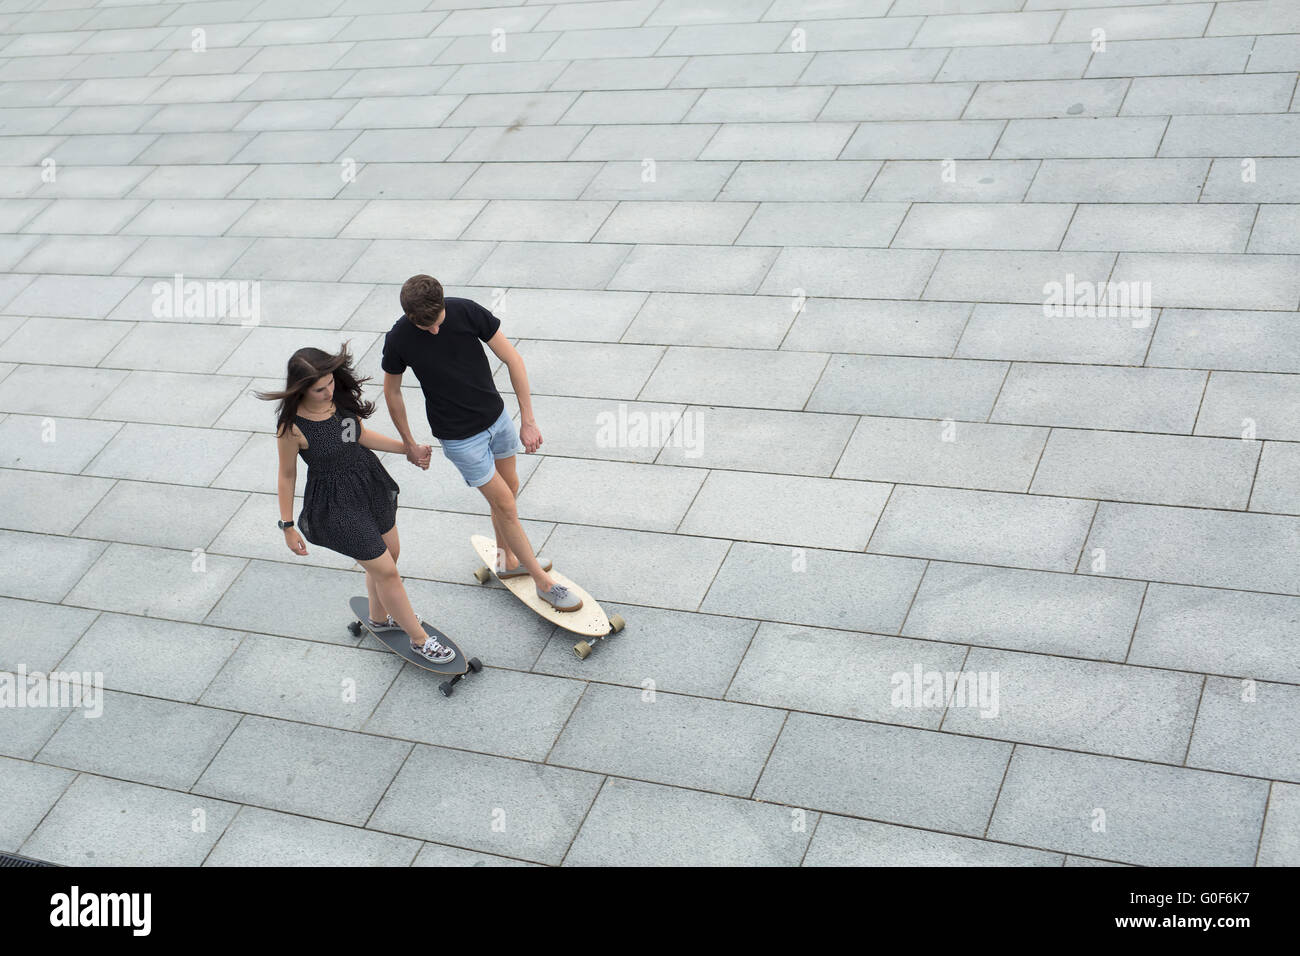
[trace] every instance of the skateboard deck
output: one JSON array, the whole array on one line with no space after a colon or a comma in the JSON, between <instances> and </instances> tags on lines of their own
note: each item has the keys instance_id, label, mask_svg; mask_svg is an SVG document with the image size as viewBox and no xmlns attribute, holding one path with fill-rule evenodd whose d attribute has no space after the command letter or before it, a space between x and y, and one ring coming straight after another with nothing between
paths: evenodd
<instances>
[{"instance_id":1,"label":"skateboard deck","mask_svg":"<svg viewBox=\"0 0 1300 956\"><path fill-rule=\"evenodd\" d=\"M471 543L482 564L474 574L481 585L494 577L525 604L542 617L569 631L587 638L601 640L623 629L625 623L620 614L608 619L602 608L585 590L552 568L548 573L553 580L567 588L582 600L582 607L575 611L559 611L537 595L535 586L530 576L525 574L503 580L496 575L496 547L494 539L479 535L471 535ZM591 651L594 641L583 640L574 645L574 651L580 659L585 659Z\"/></svg>"},{"instance_id":2,"label":"skateboard deck","mask_svg":"<svg viewBox=\"0 0 1300 956\"><path fill-rule=\"evenodd\" d=\"M438 685L444 696L450 696L454 685L466 675L467 671L479 672L482 666L478 658L466 658L465 654L453 640L427 622L423 622L423 627L428 635L456 651L456 657L445 664L434 663L411 649L409 636L402 630L376 630L369 625L369 599L365 596L357 596L350 599L349 606L356 619L348 625L349 632L358 637L363 631L380 642L399 657L419 667L452 678Z\"/></svg>"}]
</instances>

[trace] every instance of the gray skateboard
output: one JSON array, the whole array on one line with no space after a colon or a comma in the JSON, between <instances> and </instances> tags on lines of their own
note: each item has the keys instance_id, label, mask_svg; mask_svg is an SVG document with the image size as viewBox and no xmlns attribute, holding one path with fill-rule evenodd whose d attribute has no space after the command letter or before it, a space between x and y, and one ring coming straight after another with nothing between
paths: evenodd
<instances>
[{"instance_id":1,"label":"gray skateboard","mask_svg":"<svg viewBox=\"0 0 1300 956\"><path fill-rule=\"evenodd\" d=\"M456 658L445 664L436 664L411 649L409 636L402 630L376 630L369 625L369 600L364 595L350 598L349 606L355 618L348 626L349 632L358 638L364 631L382 643L391 651L412 664L450 678L440 683L439 688L444 696L451 696L455 684L463 678L468 671L479 672L483 666L478 658L467 658L457 644L446 635L426 622L422 623L427 634L456 651Z\"/></svg>"}]
</instances>

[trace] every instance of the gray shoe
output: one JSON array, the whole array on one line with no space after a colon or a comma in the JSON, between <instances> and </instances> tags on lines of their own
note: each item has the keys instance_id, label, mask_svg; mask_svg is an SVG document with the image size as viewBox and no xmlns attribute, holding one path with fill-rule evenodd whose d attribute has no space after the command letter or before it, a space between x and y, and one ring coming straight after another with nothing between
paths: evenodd
<instances>
[{"instance_id":1,"label":"gray shoe","mask_svg":"<svg viewBox=\"0 0 1300 956\"><path fill-rule=\"evenodd\" d=\"M558 611L568 612L579 610L583 605L583 601L578 597L570 592L568 588L557 583L550 590L545 591L535 587L538 597L552 605Z\"/></svg>"},{"instance_id":2,"label":"gray shoe","mask_svg":"<svg viewBox=\"0 0 1300 956\"><path fill-rule=\"evenodd\" d=\"M529 574L520 561L511 569L496 572L498 579L510 578ZM552 560L538 555L537 559L543 571L549 571L552 566Z\"/></svg>"}]
</instances>

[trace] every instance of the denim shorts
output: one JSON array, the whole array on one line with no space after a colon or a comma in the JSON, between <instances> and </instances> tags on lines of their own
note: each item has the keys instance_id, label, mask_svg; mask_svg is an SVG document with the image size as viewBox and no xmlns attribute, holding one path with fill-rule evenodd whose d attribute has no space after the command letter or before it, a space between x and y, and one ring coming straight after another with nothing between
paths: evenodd
<instances>
[{"instance_id":1,"label":"denim shorts","mask_svg":"<svg viewBox=\"0 0 1300 956\"><path fill-rule=\"evenodd\" d=\"M458 470L468 486L477 488L487 484L495 473L495 460L513 456L524 450L510 416L505 408L494 423L486 429L467 438L454 440L441 440L441 447L444 455Z\"/></svg>"}]
</instances>

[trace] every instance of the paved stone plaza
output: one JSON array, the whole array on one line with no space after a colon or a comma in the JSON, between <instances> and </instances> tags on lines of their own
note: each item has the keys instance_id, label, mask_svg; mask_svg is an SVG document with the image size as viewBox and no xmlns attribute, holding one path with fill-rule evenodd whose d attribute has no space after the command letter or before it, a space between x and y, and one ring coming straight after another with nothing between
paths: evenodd
<instances>
[{"instance_id":1,"label":"paved stone plaza","mask_svg":"<svg viewBox=\"0 0 1300 956\"><path fill-rule=\"evenodd\" d=\"M67 865L241 864L1300 865L1300 0L607 0L499 5L507 0L0 0L0 696L0 850ZM395 436L380 391L380 352L405 278L422 271L492 308L526 360L544 447L520 460L520 512L534 545L629 626L588 657L496 584L476 585L470 534L492 534L486 505L436 449L428 472L383 455L401 489L400 564L416 609L489 665L444 700L435 678L346 630L359 566L320 547L296 558L276 528L274 409L250 392L280 387L292 351L349 342L379 407L372 427ZM31 698L50 672L102 674L102 714ZM430 440L417 382L407 375L406 404L418 437Z\"/></svg>"}]
</instances>

